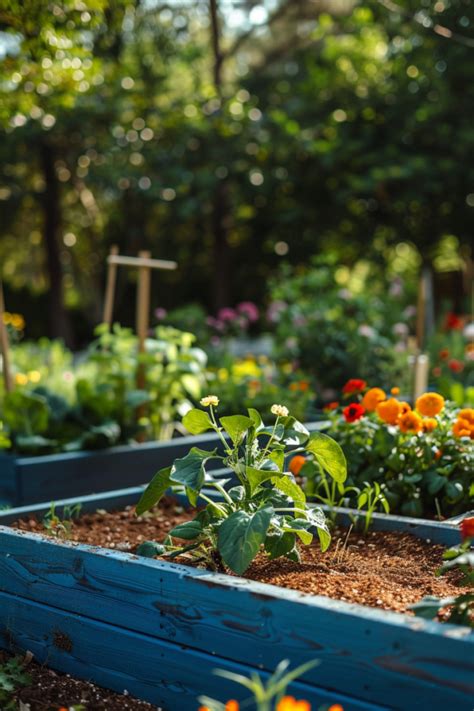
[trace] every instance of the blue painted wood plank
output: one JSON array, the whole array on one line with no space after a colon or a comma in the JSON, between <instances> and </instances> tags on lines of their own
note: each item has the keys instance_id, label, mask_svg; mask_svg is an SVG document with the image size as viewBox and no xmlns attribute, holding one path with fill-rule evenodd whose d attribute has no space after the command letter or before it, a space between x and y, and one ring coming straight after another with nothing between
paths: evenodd
<instances>
[{"instance_id":1,"label":"blue painted wood plank","mask_svg":"<svg viewBox=\"0 0 474 711\"><path fill-rule=\"evenodd\" d=\"M158 705L169 711L197 711L199 695L204 694L226 700L232 697L244 702L249 693L230 681L214 675L213 670L217 668L248 676L253 669L247 664L240 664L176 644L172 644L145 634L139 634L76 614L65 613L54 608L0 593L0 647L30 649L38 660L58 670L76 675L120 692L127 691L137 697ZM316 710L321 704L339 703L348 711L385 711L381 706L349 697L344 694L319 688L305 681L297 681L288 690L297 697L307 699ZM262 677L266 679L269 675L263 671Z\"/></svg>"},{"instance_id":2,"label":"blue painted wood plank","mask_svg":"<svg viewBox=\"0 0 474 711\"><path fill-rule=\"evenodd\" d=\"M271 671L282 658L290 658L295 665L317 657L325 664L307 673L309 683L398 709L409 709L415 697L424 708L443 711L448 708L467 709L474 695L474 635L469 630L301 593L234 577L79 544L46 540L41 536L0 527L0 589L5 592L141 633L150 634L167 641L182 644L244 664L249 662L249 649L254 665Z\"/></svg>"}]
</instances>

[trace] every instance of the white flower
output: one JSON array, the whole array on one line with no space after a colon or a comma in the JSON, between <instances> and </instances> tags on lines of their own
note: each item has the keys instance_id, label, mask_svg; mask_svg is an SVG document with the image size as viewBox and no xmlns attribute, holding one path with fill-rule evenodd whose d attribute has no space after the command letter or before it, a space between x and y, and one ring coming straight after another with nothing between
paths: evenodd
<instances>
[{"instance_id":1,"label":"white flower","mask_svg":"<svg viewBox=\"0 0 474 711\"><path fill-rule=\"evenodd\" d=\"M217 396L213 395L209 395L205 397L204 397L200 400L200 404L204 407L207 407L212 406L217 407L219 403L219 399Z\"/></svg>"},{"instance_id":2,"label":"white flower","mask_svg":"<svg viewBox=\"0 0 474 711\"><path fill-rule=\"evenodd\" d=\"M376 332L374 328L373 328L367 324L361 324L358 329L358 333L363 336L370 339L374 338L376 336Z\"/></svg>"},{"instance_id":3,"label":"white flower","mask_svg":"<svg viewBox=\"0 0 474 711\"><path fill-rule=\"evenodd\" d=\"M474 340L474 322L471 322L466 325L464 329L463 334L466 340L471 341L469 340Z\"/></svg>"},{"instance_id":4,"label":"white flower","mask_svg":"<svg viewBox=\"0 0 474 711\"><path fill-rule=\"evenodd\" d=\"M274 404L271 408L271 413L279 417L287 417L289 413L289 412L288 408L282 405Z\"/></svg>"}]
</instances>

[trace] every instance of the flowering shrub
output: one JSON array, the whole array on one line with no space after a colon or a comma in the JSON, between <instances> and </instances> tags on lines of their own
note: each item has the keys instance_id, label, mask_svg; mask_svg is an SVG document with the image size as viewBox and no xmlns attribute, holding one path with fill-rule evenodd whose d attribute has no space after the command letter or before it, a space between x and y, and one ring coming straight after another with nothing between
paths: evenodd
<instances>
[{"instance_id":1,"label":"flowering shrub","mask_svg":"<svg viewBox=\"0 0 474 711\"><path fill-rule=\"evenodd\" d=\"M348 404L325 410L331 426L328 431L341 445L347 457L349 470L346 485L360 490L365 484L377 482L389 503L391 511L413 516L436 515L446 516L467 510L472 504L474 496L474 484L472 476L474 464L474 410L469 408L460 409L448 402L439 393L426 393L418 398L413 408L399 397L399 389L394 387L390 394L377 387L355 390L346 387L343 400L351 400ZM308 482L308 491L317 489L323 478L316 467L312 482ZM356 495L354 491L348 498L351 505L356 503ZM303 467L301 472L304 477L310 470Z\"/></svg>"},{"instance_id":2,"label":"flowering shrub","mask_svg":"<svg viewBox=\"0 0 474 711\"><path fill-rule=\"evenodd\" d=\"M305 270L293 271L286 266L272 285L271 292L272 301L267 312L267 317L274 332L277 358L286 361L294 361L315 379L319 392L324 388L340 389L350 372L357 371L365 381L390 382L395 376L399 380L403 376L407 353L407 342L414 315L412 309L406 309L406 298L402 289L393 289L390 300L386 298L386 287L372 279L369 287L362 278L351 288L340 284L340 265L326 261L317 263Z\"/></svg>"},{"instance_id":3,"label":"flowering shrub","mask_svg":"<svg viewBox=\"0 0 474 711\"><path fill-rule=\"evenodd\" d=\"M214 394L200 400L209 412L194 408L185 415L182 422L188 431L197 435L212 429L222 441L223 454L193 447L187 455L157 473L141 497L136 510L139 515L153 508L172 484L184 486L189 502L194 507L200 499L208 505L197 514L194 520L179 525L171 530L162 544L146 543L139 547L138 553L154 556L158 554L172 558L186 554L217 570L228 568L238 574L243 574L261 550L273 559L283 556L295 561L299 560L297 540L309 545L313 539L312 528L317 530L322 550L326 550L330 542L330 536L322 509L307 507L305 495L290 473L285 470L285 451L292 446L296 454L302 451L310 452L329 476L342 484L347 474L345 458L339 445L328 436L317 432L310 434L302 424L289 414L284 405L273 405L271 411L276 417L273 427L265 427L258 410L248 409L248 415L223 416L217 419L214 410L220 401ZM229 480L223 482L206 475L205 465L212 460L218 460L233 471L237 484L228 488ZM205 485L216 489L223 499L214 502L203 489ZM190 542L183 546L179 539Z\"/></svg>"}]
</instances>

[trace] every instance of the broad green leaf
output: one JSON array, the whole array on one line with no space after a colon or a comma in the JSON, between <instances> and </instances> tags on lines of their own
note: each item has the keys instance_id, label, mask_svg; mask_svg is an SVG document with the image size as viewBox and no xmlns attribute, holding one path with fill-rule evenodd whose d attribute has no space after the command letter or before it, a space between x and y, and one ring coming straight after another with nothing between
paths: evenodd
<instances>
[{"instance_id":1,"label":"broad green leaf","mask_svg":"<svg viewBox=\"0 0 474 711\"><path fill-rule=\"evenodd\" d=\"M239 415L234 415L236 416L221 417L220 422L225 431L226 431L235 445L239 444L250 427L252 426L253 422L250 417Z\"/></svg>"},{"instance_id":2,"label":"broad green leaf","mask_svg":"<svg viewBox=\"0 0 474 711\"><path fill-rule=\"evenodd\" d=\"M170 536L176 537L187 540L193 540L199 536L202 532L202 527L200 521L195 519L196 520L189 521L179 524L169 531Z\"/></svg>"},{"instance_id":3,"label":"broad green leaf","mask_svg":"<svg viewBox=\"0 0 474 711\"><path fill-rule=\"evenodd\" d=\"M295 504L298 508L304 508L306 501L306 497L300 486L288 475L285 475L281 477L273 477L271 481L277 489L292 499Z\"/></svg>"},{"instance_id":4,"label":"broad green leaf","mask_svg":"<svg viewBox=\"0 0 474 711\"><path fill-rule=\"evenodd\" d=\"M257 554L261 545L265 540L273 511L272 507L264 507L251 516L243 511L236 511L222 523L219 529L218 542L218 549L226 565L238 575L243 574Z\"/></svg>"},{"instance_id":5,"label":"broad green leaf","mask_svg":"<svg viewBox=\"0 0 474 711\"><path fill-rule=\"evenodd\" d=\"M276 465L279 471L283 471L284 467L284 462L285 458L284 453L284 448L280 449L276 449L271 452L268 456L269 459L273 461Z\"/></svg>"},{"instance_id":6,"label":"broad green leaf","mask_svg":"<svg viewBox=\"0 0 474 711\"><path fill-rule=\"evenodd\" d=\"M313 539L313 534L308 530L311 526L311 523L305 519L298 519L298 518L291 521L286 522L283 526L283 530L286 532L291 532L296 534L305 545L309 545Z\"/></svg>"},{"instance_id":7,"label":"broad green leaf","mask_svg":"<svg viewBox=\"0 0 474 711\"><path fill-rule=\"evenodd\" d=\"M245 469L247 479L250 485L251 494L253 494L260 485L264 482L269 480L278 479L278 474L273 470L266 470L258 469L248 466ZM280 471L279 476L284 476Z\"/></svg>"},{"instance_id":8,"label":"broad green leaf","mask_svg":"<svg viewBox=\"0 0 474 711\"><path fill-rule=\"evenodd\" d=\"M325 552L329 546L331 541L331 536L327 524L326 518L323 512L320 508L313 508L308 510L308 518L312 525L312 526L316 527L322 552Z\"/></svg>"},{"instance_id":9,"label":"broad green leaf","mask_svg":"<svg viewBox=\"0 0 474 711\"><path fill-rule=\"evenodd\" d=\"M313 432L309 440L306 445L306 449L314 455L316 459L325 471L339 483L344 482L347 476L347 463L343 452L339 444L329 436L319 432Z\"/></svg>"},{"instance_id":10,"label":"broad green leaf","mask_svg":"<svg viewBox=\"0 0 474 711\"><path fill-rule=\"evenodd\" d=\"M289 416L281 420L284 426L284 432L281 440L288 446L305 444L304 443L308 440L309 432L303 424L291 416Z\"/></svg>"},{"instance_id":11,"label":"broad green leaf","mask_svg":"<svg viewBox=\"0 0 474 711\"><path fill-rule=\"evenodd\" d=\"M249 408L248 411L249 416L256 431L259 432L264 426L260 413L255 409L253 408Z\"/></svg>"},{"instance_id":12,"label":"broad green leaf","mask_svg":"<svg viewBox=\"0 0 474 711\"><path fill-rule=\"evenodd\" d=\"M205 477L205 473L204 466L205 462L215 454L215 450L211 452L201 450L197 447L193 447L186 456L175 460L171 470L170 477L172 481L179 483L194 491L200 491L204 483Z\"/></svg>"},{"instance_id":13,"label":"broad green leaf","mask_svg":"<svg viewBox=\"0 0 474 711\"><path fill-rule=\"evenodd\" d=\"M158 503L166 491L170 486L171 482L170 477L171 467L160 469L155 475L143 493L136 507L136 512L138 516L149 510Z\"/></svg>"},{"instance_id":14,"label":"broad green leaf","mask_svg":"<svg viewBox=\"0 0 474 711\"><path fill-rule=\"evenodd\" d=\"M200 434L212 428L213 426L208 413L198 409L192 409L183 417L182 422L185 427L191 434L196 435Z\"/></svg>"},{"instance_id":15,"label":"broad green leaf","mask_svg":"<svg viewBox=\"0 0 474 711\"><path fill-rule=\"evenodd\" d=\"M279 535L275 534L267 535L265 542L265 549L269 554L269 559L274 559L288 554L295 548L295 539L294 534L287 532Z\"/></svg>"}]
</instances>

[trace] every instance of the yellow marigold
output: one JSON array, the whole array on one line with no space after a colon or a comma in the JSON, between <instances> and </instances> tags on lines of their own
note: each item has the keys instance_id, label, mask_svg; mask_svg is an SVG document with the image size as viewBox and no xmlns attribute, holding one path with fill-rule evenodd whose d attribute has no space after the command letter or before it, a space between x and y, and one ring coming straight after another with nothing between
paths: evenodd
<instances>
[{"instance_id":1,"label":"yellow marigold","mask_svg":"<svg viewBox=\"0 0 474 711\"><path fill-rule=\"evenodd\" d=\"M400 388L398 387L392 387L391 390L391 394L395 396L400 394Z\"/></svg>"},{"instance_id":2,"label":"yellow marigold","mask_svg":"<svg viewBox=\"0 0 474 711\"><path fill-rule=\"evenodd\" d=\"M415 433L419 432L422 428L422 419L416 412L412 411L408 411L400 416L398 420L398 424L402 432L407 433Z\"/></svg>"},{"instance_id":3,"label":"yellow marigold","mask_svg":"<svg viewBox=\"0 0 474 711\"><path fill-rule=\"evenodd\" d=\"M371 412L375 411L378 404L386 399L386 393L380 388L375 387L370 389L369 389L362 399L362 405L366 411Z\"/></svg>"},{"instance_id":4,"label":"yellow marigold","mask_svg":"<svg viewBox=\"0 0 474 711\"><path fill-rule=\"evenodd\" d=\"M459 418L453 425L452 430L453 434L457 437L469 437L474 440L474 426L467 420Z\"/></svg>"},{"instance_id":5,"label":"yellow marigold","mask_svg":"<svg viewBox=\"0 0 474 711\"><path fill-rule=\"evenodd\" d=\"M376 410L377 415L382 419L385 423L393 425L397 422L398 418L402 413L402 407L400 402L394 398L389 399L381 402L377 405Z\"/></svg>"},{"instance_id":6,"label":"yellow marigold","mask_svg":"<svg viewBox=\"0 0 474 711\"><path fill-rule=\"evenodd\" d=\"M304 700L297 701L294 697L290 696L285 696L280 700L276 706L276 711L311 711L311 706L309 702Z\"/></svg>"},{"instance_id":7,"label":"yellow marigold","mask_svg":"<svg viewBox=\"0 0 474 711\"><path fill-rule=\"evenodd\" d=\"M422 423L422 427L424 432L431 432L435 429L437 428L438 424L437 420L434 418L423 418Z\"/></svg>"},{"instance_id":8,"label":"yellow marigold","mask_svg":"<svg viewBox=\"0 0 474 711\"><path fill-rule=\"evenodd\" d=\"M28 377L26 374L22 373L17 373L15 376L15 381L17 385L26 385L28 382Z\"/></svg>"},{"instance_id":9,"label":"yellow marigold","mask_svg":"<svg viewBox=\"0 0 474 711\"><path fill-rule=\"evenodd\" d=\"M432 392L421 395L416 401L416 410L422 415L428 417L433 417L438 414L443 410L445 403L443 396L437 393L430 393Z\"/></svg>"},{"instance_id":10,"label":"yellow marigold","mask_svg":"<svg viewBox=\"0 0 474 711\"><path fill-rule=\"evenodd\" d=\"M459 411L458 415L458 419L462 419L467 421L473 425L474 425L474 409L472 408L464 408Z\"/></svg>"}]
</instances>

